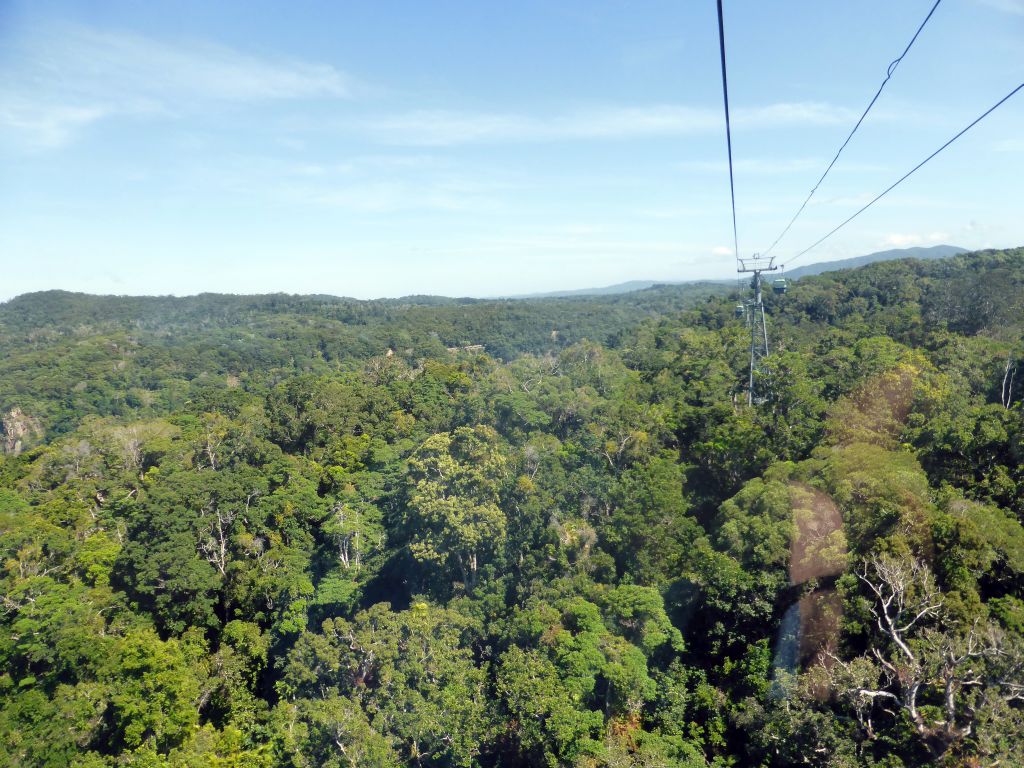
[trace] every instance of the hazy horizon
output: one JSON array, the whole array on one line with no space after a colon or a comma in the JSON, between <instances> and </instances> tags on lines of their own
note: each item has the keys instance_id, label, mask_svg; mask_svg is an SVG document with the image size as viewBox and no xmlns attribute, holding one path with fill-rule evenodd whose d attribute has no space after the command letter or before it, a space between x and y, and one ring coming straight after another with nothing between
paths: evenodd
<instances>
[{"instance_id":1,"label":"hazy horizon","mask_svg":"<svg viewBox=\"0 0 1024 768\"><path fill-rule=\"evenodd\" d=\"M250 296L285 295L307 297L323 296L333 298L366 301L391 300L421 296L452 299L493 300L518 300L580 297L597 295L603 291L633 284L670 285L702 283L729 283L737 278L735 273L716 277L693 279L656 280L648 278L634 278L604 285L579 285L525 293L458 294L446 293L417 293L394 295L366 295L362 296L317 292L298 293L286 291L264 291L249 293L229 291L199 291L188 293L93 293L60 288L45 288L9 296L0 296L0 303L4 303L28 294L61 291L101 297L136 298L188 298L203 295ZM811 261L796 265L799 268L840 262L854 257L875 255L871 253L848 257L841 257L827 261ZM961 246L949 243L921 247L927 249ZM912 251L919 246L912 246L904 249L888 249L885 251ZM644 289L630 287L626 292Z\"/></svg>"}]
</instances>

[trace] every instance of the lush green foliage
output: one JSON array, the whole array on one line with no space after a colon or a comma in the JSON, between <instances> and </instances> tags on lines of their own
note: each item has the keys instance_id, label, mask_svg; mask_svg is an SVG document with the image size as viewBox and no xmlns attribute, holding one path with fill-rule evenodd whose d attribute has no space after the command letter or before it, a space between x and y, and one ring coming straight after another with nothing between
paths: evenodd
<instances>
[{"instance_id":1,"label":"lush green foliage","mask_svg":"<svg viewBox=\"0 0 1024 768\"><path fill-rule=\"evenodd\" d=\"M425 299L367 303L321 297L94 298L67 294L27 295L0 307L0 400L9 455L0 460L0 764L14 766L612 766L891 766L1018 764L1024 735L1024 249L971 254L940 262L892 262L800 280L786 295L769 297L774 346L764 407L743 406L747 334L718 288L661 288L620 297L502 302Z\"/></svg>"}]
</instances>

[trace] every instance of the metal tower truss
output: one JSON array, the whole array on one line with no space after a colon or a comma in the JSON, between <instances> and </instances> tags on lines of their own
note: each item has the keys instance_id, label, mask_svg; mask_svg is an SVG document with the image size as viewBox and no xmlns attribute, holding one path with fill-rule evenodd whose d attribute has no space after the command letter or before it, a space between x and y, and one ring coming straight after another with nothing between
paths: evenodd
<instances>
[{"instance_id":1,"label":"metal tower truss","mask_svg":"<svg viewBox=\"0 0 1024 768\"><path fill-rule=\"evenodd\" d=\"M751 333L749 360L748 396L748 405L760 405L768 398L761 391L761 385L767 373L763 360L769 355L769 344L766 320L763 302L763 287L762 272L774 272L779 268L774 265L774 260L762 258L757 254L748 259L739 259L737 272L753 274L750 285L752 292L752 298L746 302L746 317Z\"/></svg>"}]
</instances>

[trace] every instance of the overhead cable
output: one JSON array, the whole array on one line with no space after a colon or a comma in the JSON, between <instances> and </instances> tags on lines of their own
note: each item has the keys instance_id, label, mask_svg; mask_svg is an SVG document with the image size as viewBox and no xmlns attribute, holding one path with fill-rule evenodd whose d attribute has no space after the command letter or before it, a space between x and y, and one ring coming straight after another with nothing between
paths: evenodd
<instances>
[{"instance_id":1,"label":"overhead cable","mask_svg":"<svg viewBox=\"0 0 1024 768\"><path fill-rule=\"evenodd\" d=\"M734 249L737 262L739 262L738 241L736 217L736 211L731 138L731 129L728 94L724 29L723 7L722 0L717 0L717 7L721 63L722 81L725 113L729 174L734 240Z\"/></svg>"},{"instance_id":2,"label":"overhead cable","mask_svg":"<svg viewBox=\"0 0 1024 768\"><path fill-rule=\"evenodd\" d=\"M794 261L822 243L873 205L971 129L999 107L1024 88L1024 83L1022 83L960 131L927 157L861 208L818 240L794 256L785 266L789 267Z\"/></svg>"},{"instance_id":3,"label":"overhead cable","mask_svg":"<svg viewBox=\"0 0 1024 768\"><path fill-rule=\"evenodd\" d=\"M788 232L805 208L833 167L879 98L884 88L895 72L899 64L909 51L939 5L941 0L936 1L901 54L889 64L886 75L875 94L858 120L820 177L790 221L771 245L761 255L768 255Z\"/></svg>"}]
</instances>

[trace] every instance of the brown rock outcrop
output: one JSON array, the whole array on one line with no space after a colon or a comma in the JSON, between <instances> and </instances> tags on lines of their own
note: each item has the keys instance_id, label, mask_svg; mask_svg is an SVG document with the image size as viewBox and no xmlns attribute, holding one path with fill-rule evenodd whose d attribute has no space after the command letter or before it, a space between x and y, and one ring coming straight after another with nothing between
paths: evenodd
<instances>
[{"instance_id":1,"label":"brown rock outcrop","mask_svg":"<svg viewBox=\"0 0 1024 768\"><path fill-rule=\"evenodd\" d=\"M12 454L16 455L20 453L26 441L43 436L43 430L37 419L27 414L18 407L14 407L0 418L0 449L6 454Z\"/></svg>"}]
</instances>

